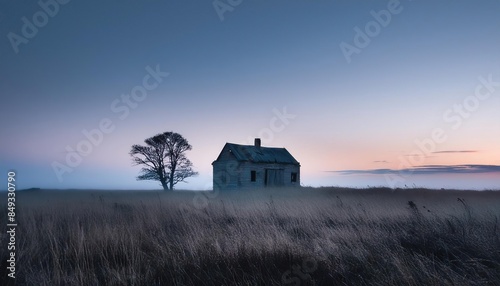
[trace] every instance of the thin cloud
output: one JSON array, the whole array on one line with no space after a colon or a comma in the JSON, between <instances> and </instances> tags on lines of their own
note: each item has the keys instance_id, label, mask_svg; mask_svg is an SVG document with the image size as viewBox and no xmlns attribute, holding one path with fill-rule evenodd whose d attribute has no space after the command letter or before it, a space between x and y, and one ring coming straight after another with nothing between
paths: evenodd
<instances>
[{"instance_id":1,"label":"thin cloud","mask_svg":"<svg viewBox=\"0 0 500 286\"><path fill-rule=\"evenodd\" d=\"M436 174L470 174L493 173L500 172L500 165L486 165L468 164L466 165L426 165L418 166L413 168L399 169L401 170L393 169L382 169L360 170L349 170L329 171L345 175L368 174Z\"/></svg>"},{"instance_id":2,"label":"thin cloud","mask_svg":"<svg viewBox=\"0 0 500 286\"><path fill-rule=\"evenodd\" d=\"M434 154L446 154L463 153L476 153L479 151L473 150L444 150L446 151L441 151L431 152Z\"/></svg>"},{"instance_id":3,"label":"thin cloud","mask_svg":"<svg viewBox=\"0 0 500 286\"><path fill-rule=\"evenodd\" d=\"M420 154L409 154L405 155L402 156L406 157L419 157L423 155ZM422 156L425 158L432 158L437 156Z\"/></svg>"}]
</instances>

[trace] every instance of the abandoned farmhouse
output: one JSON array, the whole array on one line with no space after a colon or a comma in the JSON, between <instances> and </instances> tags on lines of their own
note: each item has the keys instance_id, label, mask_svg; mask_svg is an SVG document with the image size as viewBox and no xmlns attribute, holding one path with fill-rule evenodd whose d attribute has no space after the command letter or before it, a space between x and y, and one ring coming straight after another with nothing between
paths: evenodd
<instances>
[{"instance_id":1,"label":"abandoned farmhouse","mask_svg":"<svg viewBox=\"0 0 500 286\"><path fill-rule=\"evenodd\" d=\"M300 186L300 163L284 148L262 147L260 138L256 138L254 145L241 145L230 143L226 143L216 160L212 163L213 167L213 190L253 189L252 188L291 186Z\"/></svg>"}]
</instances>

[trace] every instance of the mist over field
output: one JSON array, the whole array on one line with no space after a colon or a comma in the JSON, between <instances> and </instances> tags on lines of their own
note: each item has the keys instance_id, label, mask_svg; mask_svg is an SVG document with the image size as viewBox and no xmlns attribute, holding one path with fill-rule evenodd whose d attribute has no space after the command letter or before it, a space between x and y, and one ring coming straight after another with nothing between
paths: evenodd
<instances>
[{"instance_id":1,"label":"mist over field","mask_svg":"<svg viewBox=\"0 0 500 286\"><path fill-rule=\"evenodd\" d=\"M500 191L468 191L409 189L389 189L299 188L293 189L223 192L206 192L39 190L18 192L18 261L17 285L498 285L500 281ZM7 254L2 248L0 267L5 270ZM6 241L6 227L2 225L2 246ZM2 275L2 285L10 285L6 276ZM1 211L0 221L6 220L6 214Z\"/></svg>"}]
</instances>

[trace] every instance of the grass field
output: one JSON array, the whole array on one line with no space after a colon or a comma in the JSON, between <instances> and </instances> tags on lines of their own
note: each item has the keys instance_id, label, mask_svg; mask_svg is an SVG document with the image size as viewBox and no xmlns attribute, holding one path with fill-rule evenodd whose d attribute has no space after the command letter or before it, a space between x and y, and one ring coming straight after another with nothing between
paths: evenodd
<instances>
[{"instance_id":1,"label":"grass field","mask_svg":"<svg viewBox=\"0 0 500 286\"><path fill-rule=\"evenodd\" d=\"M18 191L17 196L17 285L500 285L500 191L461 191L410 189L374 189L303 188L288 190L269 190L223 193L128 191ZM8 259L6 225L1 223L1 270L5 271ZM7 221L5 198L1 204L0 221ZM6 286L11 281L3 273L0 284Z\"/></svg>"}]
</instances>

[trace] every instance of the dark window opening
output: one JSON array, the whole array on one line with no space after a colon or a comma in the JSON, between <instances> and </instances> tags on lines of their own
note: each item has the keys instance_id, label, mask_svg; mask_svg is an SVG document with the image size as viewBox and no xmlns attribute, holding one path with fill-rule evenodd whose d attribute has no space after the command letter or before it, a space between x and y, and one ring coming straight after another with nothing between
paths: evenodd
<instances>
[{"instance_id":1,"label":"dark window opening","mask_svg":"<svg viewBox=\"0 0 500 286\"><path fill-rule=\"evenodd\" d=\"M297 173L293 172L291 174L291 182L297 182Z\"/></svg>"},{"instance_id":2,"label":"dark window opening","mask_svg":"<svg viewBox=\"0 0 500 286\"><path fill-rule=\"evenodd\" d=\"M251 182L255 182L256 180L256 171L251 171Z\"/></svg>"}]
</instances>

